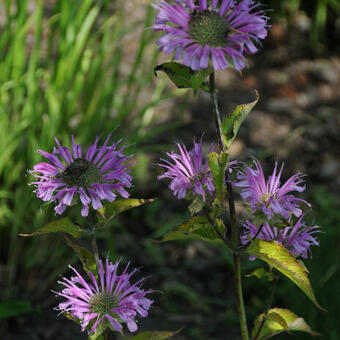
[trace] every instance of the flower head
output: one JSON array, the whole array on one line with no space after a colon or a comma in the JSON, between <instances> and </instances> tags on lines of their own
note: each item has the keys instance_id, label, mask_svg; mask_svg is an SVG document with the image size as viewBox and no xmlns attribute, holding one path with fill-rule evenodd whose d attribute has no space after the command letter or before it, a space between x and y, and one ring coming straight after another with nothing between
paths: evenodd
<instances>
[{"instance_id":1,"label":"flower head","mask_svg":"<svg viewBox=\"0 0 340 340\"><path fill-rule=\"evenodd\" d=\"M274 226L270 226L267 222L265 223L257 237L258 239L262 239L268 241L277 241L289 250L290 253L296 257L300 256L306 259L311 253L310 247L313 245L319 245L318 240L314 236L314 234L320 232L319 227L315 226L307 227L302 220L303 216L301 216L297 221L295 225L282 228L278 228ZM258 232L259 228L247 220L243 225L244 231L241 237L241 243L246 244L249 240L249 236L253 238Z\"/></svg>"},{"instance_id":2,"label":"flower head","mask_svg":"<svg viewBox=\"0 0 340 340\"><path fill-rule=\"evenodd\" d=\"M69 279L65 278L58 282L66 287L60 292L55 292L59 296L63 297L67 300L60 303L56 309L57 310L71 314L73 318L80 322L82 331L88 330L89 333L94 333L97 328L102 324L108 321L114 330L120 332L123 328L122 323L126 323L131 333L137 331L136 316L147 317L149 309L153 301L145 297L148 294L153 290L141 290L140 283L145 279L142 279L132 284L130 282L130 277L138 270L134 269L131 273L127 272L129 264L127 265L122 273L118 275L118 268L119 262L113 264L106 259L106 270L100 260L98 273L100 278L97 280L92 272L88 272L89 282L84 279L74 268L70 267L76 275Z\"/></svg>"},{"instance_id":3,"label":"flower head","mask_svg":"<svg viewBox=\"0 0 340 340\"><path fill-rule=\"evenodd\" d=\"M158 41L161 50L169 54L174 54L176 60L183 59L183 64L195 70L208 68L210 59L214 70L225 69L229 64L231 60L236 70L241 70L246 64L245 54L253 54L258 50L256 44L267 36L267 18L262 10L257 9L260 5L251 0L242 0L238 2L234 0L173 0L169 2L161 0L153 6L158 10L154 30L164 31L165 35Z\"/></svg>"},{"instance_id":4,"label":"flower head","mask_svg":"<svg viewBox=\"0 0 340 340\"><path fill-rule=\"evenodd\" d=\"M246 166L245 171L238 174L238 181L234 183L234 185L241 188L241 196L243 200L249 203L253 213L258 210L262 210L269 220L272 218L274 214L279 214L288 220L292 214L298 217L303 213L299 207L299 202L302 202L309 206L311 205L304 200L297 198L290 193L294 191L301 192L305 191L305 186L300 186L303 181L301 173L297 173L292 176L281 186L280 180L283 164L277 174L277 161L275 164L274 170L272 174L266 182L261 164L257 161L254 161L255 168Z\"/></svg>"},{"instance_id":5,"label":"flower head","mask_svg":"<svg viewBox=\"0 0 340 340\"><path fill-rule=\"evenodd\" d=\"M111 135L109 135L102 146L98 146L98 136L92 146L88 147L84 158L82 154L82 149L80 144L75 144L72 135L72 145L71 149L61 145L56 137L55 139L57 146L51 154L40 149L38 152L46 158L48 162L39 163L29 172L38 180L30 184L35 184L37 197L45 201L52 201L57 203L55 210L57 214L62 214L66 208L66 206L70 206L76 194L78 194L83 207L81 212L82 216L87 216L89 211L89 205L92 201L92 207L96 210L102 207L101 200L105 199L111 202L115 200L117 191L122 197L127 198L129 194L124 187L131 187L132 177L128 174L131 163L126 163L129 157L123 154L123 149L117 149L118 142L108 146Z\"/></svg>"},{"instance_id":6,"label":"flower head","mask_svg":"<svg viewBox=\"0 0 340 340\"><path fill-rule=\"evenodd\" d=\"M208 163L208 158L203 158L202 144L202 140L198 143L194 142L194 147L189 153L184 145L177 144L180 153L178 154L172 152L166 154L172 161L161 159L164 163L158 165L168 170L157 178L159 179L168 178L172 181L171 182L169 187L179 199L183 199L189 189L192 195L201 195L203 200L205 201L207 191L210 195L214 195L215 189L210 169ZM209 152L213 150L211 146Z\"/></svg>"}]
</instances>

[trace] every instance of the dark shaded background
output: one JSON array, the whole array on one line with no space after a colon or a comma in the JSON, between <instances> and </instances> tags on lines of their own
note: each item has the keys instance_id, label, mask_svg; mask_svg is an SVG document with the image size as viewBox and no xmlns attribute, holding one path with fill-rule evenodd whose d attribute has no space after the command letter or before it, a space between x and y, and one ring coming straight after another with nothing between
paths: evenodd
<instances>
[{"instance_id":1,"label":"dark shaded background","mask_svg":"<svg viewBox=\"0 0 340 340\"><path fill-rule=\"evenodd\" d=\"M340 178L340 104L339 99L340 77L340 22L338 1L267 1L271 23L270 34L259 53L249 59L249 68L240 74L231 70L220 72L217 79L221 112L228 113L238 104L254 99L254 87L259 91L260 101L242 128L232 150L232 157L248 162L251 156L262 160L266 174L271 172L275 159L285 163L284 178L299 170L306 173L307 189L303 196L314 205L307 218L322 227L323 231L319 236L321 246L313 248L313 258L305 262L311 273L311 280L320 304L327 309L327 313L317 310L304 294L285 278L281 278L273 306L291 309L306 320L313 330L323 333L325 339L336 340L340 338L339 313L339 246L340 211L339 200ZM99 245L103 257L108 253L112 261L122 256L124 262L131 260L135 267L141 267L140 276L151 275L145 285L159 291L153 295L155 302L149 318L140 321L140 328L144 330L160 329L175 330L185 327L174 339L240 339L234 296L230 254L221 249L199 242L179 242L158 244L154 241L189 217L186 200L178 201L172 195L165 182L157 182L156 177L160 170L155 165L166 150L170 150L174 141L182 141L189 146L194 136L204 135L204 141L208 146L215 138L208 94L200 93L197 101L184 90L170 100L164 101L155 107L155 127L170 127L164 132L132 144L139 165L134 169L135 185L132 191L133 197L159 197L154 203L122 214L100 236ZM58 301L50 291L60 289L56 283L60 274L68 275L66 263L78 264L71 250L67 248L61 235L42 236L38 239L18 239L15 263L11 255L14 234L10 232L12 220L2 219L0 259L0 301L28 301L35 310L30 313L1 320L2 339L87 339L77 325L52 310ZM249 325L265 309L270 283L253 278L244 278L245 299ZM19 220L26 232L35 230L54 217L52 207L45 206L34 214L42 214L37 223L26 213L24 220ZM18 186L25 186L25 198L33 212L38 204L26 183L30 180L24 176L6 190L16 191ZM242 269L244 274L262 265L258 260L252 262L244 258ZM120 135L128 134L129 123L123 121L118 129ZM308 339L308 335L296 333L293 339ZM150 91L161 80L157 79L147 85ZM70 215L79 220L76 209L70 209ZM11 202L1 201L14 209L19 209ZM168 92L173 91L173 85L166 82ZM289 335L281 335L276 339L287 339ZM88 240L82 240L83 245L88 245ZM26 164L25 169L31 168L32 164Z\"/></svg>"}]
</instances>

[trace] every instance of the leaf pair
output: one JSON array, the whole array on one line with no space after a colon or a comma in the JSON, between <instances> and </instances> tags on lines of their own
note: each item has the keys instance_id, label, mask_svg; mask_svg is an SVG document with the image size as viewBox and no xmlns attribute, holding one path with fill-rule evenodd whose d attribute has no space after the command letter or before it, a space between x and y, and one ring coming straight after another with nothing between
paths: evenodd
<instances>
[{"instance_id":1,"label":"leaf pair","mask_svg":"<svg viewBox=\"0 0 340 340\"><path fill-rule=\"evenodd\" d=\"M299 317L294 313L287 309L274 308L269 310L267 314L262 314L256 319L254 323L254 327L252 331L252 338L258 340L265 340L270 338L280 333L284 332L299 331L308 333L313 336L320 336L321 334L312 331L308 324L307 324L303 318Z\"/></svg>"}]
</instances>

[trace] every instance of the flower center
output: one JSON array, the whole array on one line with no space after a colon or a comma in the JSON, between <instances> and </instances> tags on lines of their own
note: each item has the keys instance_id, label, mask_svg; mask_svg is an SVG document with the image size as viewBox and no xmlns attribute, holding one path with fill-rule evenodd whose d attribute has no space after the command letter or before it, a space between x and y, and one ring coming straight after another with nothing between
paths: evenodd
<instances>
[{"instance_id":1,"label":"flower center","mask_svg":"<svg viewBox=\"0 0 340 340\"><path fill-rule=\"evenodd\" d=\"M89 303L91 305L92 309L93 312L102 314L109 313L118 305L118 298L114 295L112 293L106 292L101 292L94 295L90 298Z\"/></svg>"},{"instance_id":2,"label":"flower center","mask_svg":"<svg viewBox=\"0 0 340 340\"><path fill-rule=\"evenodd\" d=\"M191 15L189 23L189 32L192 38L198 43L203 46L208 45L212 47L221 47L225 46L227 36L230 30L228 24L224 18L217 13L206 10L202 12L198 11L194 11Z\"/></svg>"},{"instance_id":3,"label":"flower center","mask_svg":"<svg viewBox=\"0 0 340 340\"><path fill-rule=\"evenodd\" d=\"M269 199L273 196L269 193L265 193L267 194L263 194L260 199L262 203L263 202L268 203Z\"/></svg>"},{"instance_id":4,"label":"flower center","mask_svg":"<svg viewBox=\"0 0 340 340\"><path fill-rule=\"evenodd\" d=\"M67 184L71 186L80 186L78 187L88 188L91 184L96 183L100 183L102 180L102 175L100 171L95 164L83 159L76 159L61 173L56 176L56 177L61 179Z\"/></svg>"}]
</instances>

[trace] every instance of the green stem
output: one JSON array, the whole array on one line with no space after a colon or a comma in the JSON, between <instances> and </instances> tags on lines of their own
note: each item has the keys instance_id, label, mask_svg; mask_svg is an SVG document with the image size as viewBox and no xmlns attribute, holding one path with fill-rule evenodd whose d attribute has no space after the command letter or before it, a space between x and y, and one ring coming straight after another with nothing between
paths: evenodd
<instances>
[{"instance_id":1,"label":"green stem","mask_svg":"<svg viewBox=\"0 0 340 340\"><path fill-rule=\"evenodd\" d=\"M99 254L98 250L97 243L95 235L95 229L93 229L91 233L91 245L93 253L95 258L97 270L97 273L99 270Z\"/></svg>"},{"instance_id":2,"label":"green stem","mask_svg":"<svg viewBox=\"0 0 340 340\"><path fill-rule=\"evenodd\" d=\"M223 139L222 125L219 111L215 82L215 75L213 71L210 75L210 92L212 105L215 118L216 128L217 133L220 146L223 152L227 151L226 150Z\"/></svg>"},{"instance_id":3,"label":"green stem","mask_svg":"<svg viewBox=\"0 0 340 340\"><path fill-rule=\"evenodd\" d=\"M278 275L274 275L274 279L273 286L270 297L269 297L266 309L265 315L253 339L253 340L257 340L265 323L267 319L267 316L272 304L275 292L279 278L279 276Z\"/></svg>"},{"instance_id":4,"label":"green stem","mask_svg":"<svg viewBox=\"0 0 340 340\"><path fill-rule=\"evenodd\" d=\"M243 296L241 274L240 259L240 255L238 251L239 243L239 230L236 217L235 204L232 186L229 177L228 171L226 171L225 175L228 197L231 231L233 254L234 279L236 292L236 299L241 330L242 340L249 340ZM217 134L218 134L220 146L223 152L227 152L224 143L221 119L219 111L217 98L214 71L210 75L210 92L212 105L215 118ZM222 201L222 208L224 205Z\"/></svg>"}]
</instances>

